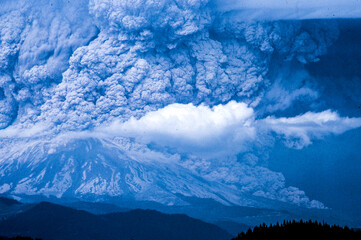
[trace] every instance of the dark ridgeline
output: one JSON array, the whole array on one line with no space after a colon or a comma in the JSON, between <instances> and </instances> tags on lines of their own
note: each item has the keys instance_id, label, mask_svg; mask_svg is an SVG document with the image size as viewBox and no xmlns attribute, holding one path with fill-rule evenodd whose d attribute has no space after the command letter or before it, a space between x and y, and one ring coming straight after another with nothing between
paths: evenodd
<instances>
[{"instance_id":1,"label":"dark ridgeline","mask_svg":"<svg viewBox=\"0 0 361 240\"><path fill-rule=\"evenodd\" d=\"M0 205L9 206L17 205L21 204L20 202L14 199L8 198L7 198L0 196Z\"/></svg>"},{"instance_id":2,"label":"dark ridgeline","mask_svg":"<svg viewBox=\"0 0 361 240\"><path fill-rule=\"evenodd\" d=\"M0 221L0 236L29 236L35 238L58 240L109 240L113 239L122 240L128 240L132 239L137 240L155 239L160 240L189 240L193 239L202 240L228 240L233 237L224 230L215 225L211 224L180 214L165 214L152 210L138 210L100 215L95 215L82 210L78 210L46 202L42 202L29 208L11 215Z\"/></svg>"},{"instance_id":3,"label":"dark ridgeline","mask_svg":"<svg viewBox=\"0 0 361 240\"><path fill-rule=\"evenodd\" d=\"M267 226L266 224L261 225L247 231L246 225L229 222L217 222L220 227L180 214L165 214L152 210L135 210L97 215L84 211L46 202L34 204L26 204L0 197L0 240L73 240L101 240L106 239L143 240L147 239L168 240L231 240L236 232L246 231L237 235L233 240L262 239L274 239L317 238L324 239L338 237L335 239L361 239L361 231L350 229L309 220L305 222L285 221L281 224ZM222 229L227 229L231 234Z\"/></svg>"},{"instance_id":4,"label":"dark ridgeline","mask_svg":"<svg viewBox=\"0 0 361 240\"><path fill-rule=\"evenodd\" d=\"M7 237L1 237L0 235L0 240L42 240L38 238L34 239L30 237L26 237L18 236L9 238Z\"/></svg>"},{"instance_id":5,"label":"dark ridgeline","mask_svg":"<svg viewBox=\"0 0 361 240\"><path fill-rule=\"evenodd\" d=\"M281 224L277 223L276 225L269 225L263 224L250 229L246 232L241 233L235 238L232 240L251 240L258 239L256 240L269 239L332 239L334 238L343 240L352 239L361 239L361 231L355 231L347 227L342 228L342 227L319 222L310 220L305 222L301 221L297 222L294 220L292 221L285 221Z\"/></svg>"}]
</instances>

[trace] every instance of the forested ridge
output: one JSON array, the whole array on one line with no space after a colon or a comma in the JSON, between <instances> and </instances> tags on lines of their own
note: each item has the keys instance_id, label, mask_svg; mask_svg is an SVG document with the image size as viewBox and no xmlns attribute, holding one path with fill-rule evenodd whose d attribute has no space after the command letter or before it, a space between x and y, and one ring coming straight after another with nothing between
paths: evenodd
<instances>
[{"instance_id":1,"label":"forested ridge","mask_svg":"<svg viewBox=\"0 0 361 240\"><path fill-rule=\"evenodd\" d=\"M247 232L243 232L239 234L233 240L263 239L270 239L275 238L280 239L309 238L311 237L317 239L333 238L336 237L342 239L361 239L361 231L357 231L346 226L342 227L335 225L331 225L324 223L309 220L309 221L294 221L286 221L272 225L266 225L265 223L248 230Z\"/></svg>"}]
</instances>

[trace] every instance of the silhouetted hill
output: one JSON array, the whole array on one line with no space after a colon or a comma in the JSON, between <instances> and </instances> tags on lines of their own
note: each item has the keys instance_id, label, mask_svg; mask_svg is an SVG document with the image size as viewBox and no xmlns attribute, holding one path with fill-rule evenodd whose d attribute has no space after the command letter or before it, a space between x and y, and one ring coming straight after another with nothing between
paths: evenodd
<instances>
[{"instance_id":1,"label":"silhouetted hill","mask_svg":"<svg viewBox=\"0 0 361 240\"><path fill-rule=\"evenodd\" d=\"M342 227L334 225L330 225L322 223L309 221L305 222L301 221L299 222L285 222L281 224L272 225L268 226L264 224L260 226L254 227L253 231L250 229L245 233L241 233L235 238L232 240L251 240L255 239L259 240L266 239L332 239L340 239L344 240L349 239L361 239L361 232L352 230L347 227L342 228Z\"/></svg>"},{"instance_id":2,"label":"silhouetted hill","mask_svg":"<svg viewBox=\"0 0 361 240\"><path fill-rule=\"evenodd\" d=\"M20 212L29 207L29 206L20 202L16 200L4 197L0 197L0 221L4 219L9 215L16 214L14 213Z\"/></svg>"},{"instance_id":3,"label":"silhouetted hill","mask_svg":"<svg viewBox=\"0 0 361 240\"><path fill-rule=\"evenodd\" d=\"M147 239L158 239L156 240L169 239L179 240L188 239L200 239L215 240L230 239L231 237L227 232L217 226L194 219L184 215L168 215L152 210L135 210L127 212L115 213L103 215L96 215L83 211L46 202L42 202L25 211L8 217L0 223L0 235L7 236L16 236L20 235L41 238L45 240L67 240L71 240L122 239L132 239L136 240Z\"/></svg>"},{"instance_id":4,"label":"silhouetted hill","mask_svg":"<svg viewBox=\"0 0 361 240\"><path fill-rule=\"evenodd\" d=\"M1 237L0 235L0 240L42 240L40 239L34 239L30 237L25 237L19 236L13 237L7 238L9 237Z\"/></svg>"},{"instance_id":5,"label":"silhouetted hill","mask_svg":"<svg viewBox=\"0 0 361 240\"><path fill-rule=\"evenodd\" d=\"M14 199L12 199L4 197L0 197L0 204L3 205L9 206L21 204L20 202Z\"/></svg>"},{"instance_id":6,"label":"silhouetted hill","mask_svg":"<svg viewBox=\"0 0 361 240\"><path fill-rule=\"evenodd\" d=\"M214 224L220 227L225 230L233 236L238 236L236 235L241 232L245 232L251 227L248 225L239 223L231 221L216 221L218 222L214 222Z\"/></svg>"},{"instance_id":7,"label":"silhouetted hill","mask_svg":"<svg viewBox=\"0 0 361 240\"><path fill-rule=\"evenodd\" d=\"M168 215L152 210L141 210L140 209L122 213L114 213L106 215L107 219L113 222L117 222L119 228L121 232L128 232L133 239L227 239L224 237L231 238L228 234L224 235L225 231L223 229L219 228L214 225L205 223L182 214L176 214Z\"/></svg>"},{"instance_id":8,"label":"silhouetted hill","mask_svg":"<svg viewBox=\"0 0 361 240\"><path fill-rule=\"evenodd\" d=\"M100 214L105 214L117 212L127 212L133 209L129 208L123 208L113 204L98 202L94 202L76 201L78 202L60 203L59 202L60 205L68 207L79 210L83 210L93 214L99 215Z\"/></svg>"}]
</instances>

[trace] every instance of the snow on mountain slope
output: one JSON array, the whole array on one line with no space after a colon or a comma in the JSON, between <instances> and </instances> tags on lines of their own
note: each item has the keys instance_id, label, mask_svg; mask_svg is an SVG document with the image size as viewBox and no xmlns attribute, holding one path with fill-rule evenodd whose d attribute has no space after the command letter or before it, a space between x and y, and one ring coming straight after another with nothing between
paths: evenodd
<instances>
[{"instance_id":1,"label":"snow on mountain slope","mask_svg":"<svg viewBox=\"0 0 361 240\"><path fill-rule=\"evenodd\" d=\"M150 150L147 146L136 143L130 139L123 138L71 137L60 136L53 138L45 139L24 139L12 140L12 148L7 148L2 142L0 166L0 173L1 181L0 185L1 193L22 197L37 195L54 196L58 198L70 198L83 200L98 201L113 199L152 201L167 205L188 205L184 197L192 197L213 199L225 205L234 205L260 207L267 207L267 201L260 201L263 197L257 196L257 189L264 189L269 184L268 198L286 202L291 202L289 196L297 197L291 201L298 206L323 208L322 204L316 201L309 201L302 191L295 188L285 188L282 174L272 172L266 168L260 169L254 169L250 166L234 163L233 169L211 166L211 163L204 160L201 165L199 159L186 158L177 154L171 154L154 150ZM258 176L263 171L264 176Z\"/></svg>"},{"instance_id":2,"label":"snow on mountain slope","mask_svg":"<svg viewBox=\"0 0 361 240\"><path fill-rule=\"evenodd\" d=\"M194 195L201 197L208 197L219 198L212 192L212 187L197 179L194 175L178 166L161 162L163 156L159 155L159 161L154 162L148 161L140 161L118 148L115 144L99 139L88 138L90 139L79 139L66 141L54 147L54 142L41 140L24 143L18 143L24 150L11 149L6 160L2 160L1 169L2 183L10 185L13 194L37 194L52 195L59 197L72 195L76 197L84 198L102 196L122 196L144 200L154 200L166 204L172 204L180 201L175 194Z\"/></svg>"}]
</instances>

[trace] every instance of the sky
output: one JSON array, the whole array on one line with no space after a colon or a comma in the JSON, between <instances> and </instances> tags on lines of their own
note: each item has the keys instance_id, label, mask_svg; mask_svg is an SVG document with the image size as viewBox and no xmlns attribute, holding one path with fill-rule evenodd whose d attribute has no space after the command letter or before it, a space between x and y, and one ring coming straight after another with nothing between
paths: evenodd
<instances>
[{"instance_id":1,"label":"sky","mask_svg":"<svg viewBox=\"0 0 361 240\"><path fill-rule=\"evenodd\" d=\"M246 1L190 0L160 1L140 0L133 1L97 0L68 1L62 0L18 1L0 0L0 76L0 131L2 160L0 164L4 167L11 156L4 151L18 142L26 142L30 145L43 139L52 143L61 136L85 136L111 139L122 138L131 139L140 144L145 152L157 151L163 154L178 154L188 161L175 163L195 172L202 178L234 186L240 193L312 208L332 207L341 210L355 206L361 194L361 187L349 184L359 181L358 173L350 170L358 166L358 140L361 124L360 96L361 82L360 64L361 22L361 2L356 0L341 1ZM12 191L10 183L0 181L0 192ZM334 173L334 162L340 165L343 172ZM342 144L346 149L335 150L332 146ZM315 185L313 175L322 176ZM152 157L142 154L144 160ZM334 179L346 185L341 187Z\"/></svg>"}]
</instances>

